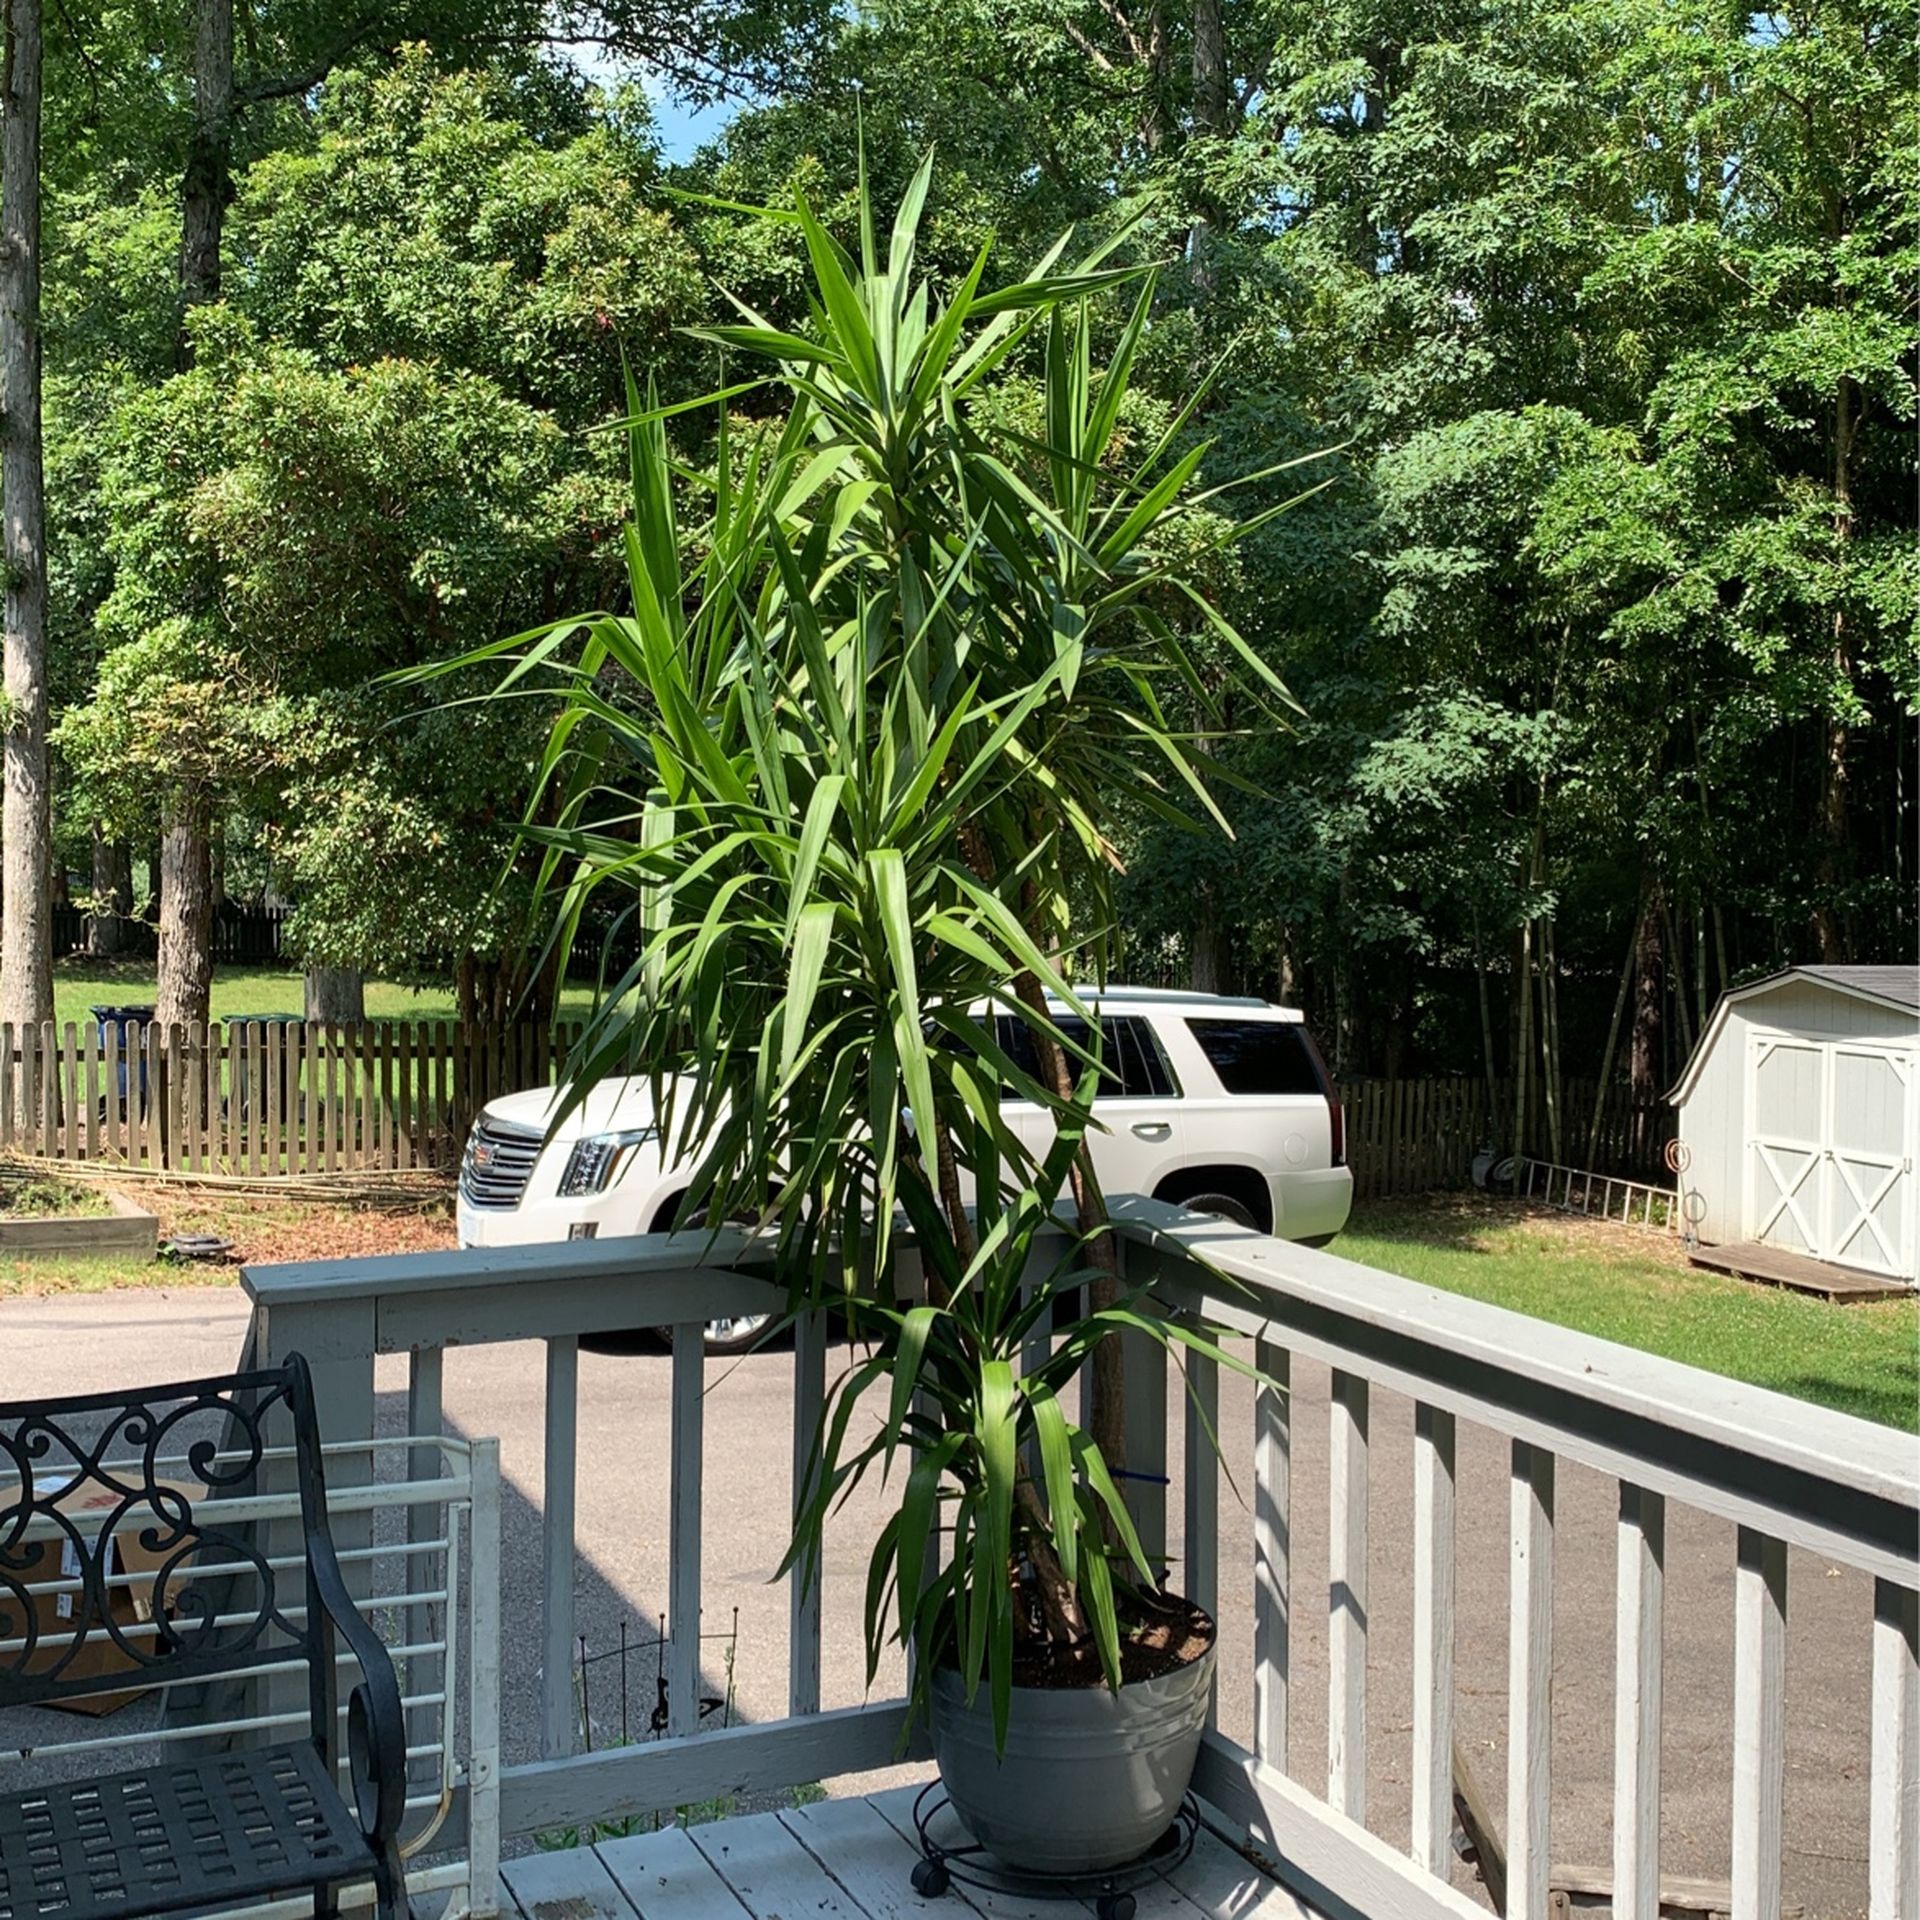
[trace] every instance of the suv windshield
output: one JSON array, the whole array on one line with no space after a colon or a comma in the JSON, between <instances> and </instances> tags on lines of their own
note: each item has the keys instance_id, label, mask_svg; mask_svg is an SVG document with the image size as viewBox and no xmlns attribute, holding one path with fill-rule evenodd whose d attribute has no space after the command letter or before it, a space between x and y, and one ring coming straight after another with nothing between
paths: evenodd
<instances>
[{"instance_id":1,"label":"suv windshield","mask_svg":"<svg viewBox=\"0 0 1920 1920\"><path fill-rule=\"evenodd\" d=\"M1305 1027L1296 1023L1212 1018L1188 1018L1186 1023L1229 1095L1292 1095L1325 1097L1329 1083Z\"/></svg>"}]
</instances>

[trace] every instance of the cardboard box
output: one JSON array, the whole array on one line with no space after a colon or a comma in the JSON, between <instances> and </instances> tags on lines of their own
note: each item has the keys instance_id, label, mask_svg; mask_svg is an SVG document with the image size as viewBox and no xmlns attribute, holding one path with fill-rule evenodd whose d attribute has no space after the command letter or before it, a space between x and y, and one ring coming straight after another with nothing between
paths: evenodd
<instances>
[{"instance_id":1,"label":"cardboard box","mask_svg":"<svg viewBox=\"0 0 1920 1920\"><path fill-rule=\"evenodd\" d=\"M155 1574L174 1551L146 1549L138 1538L143 1529L164 1524L149 1505L129 1509L107 1544L106 1574L135 1576L133 1585L108 1588L107 1601L113 1620L122 1626L145 1625L153 1618L153 1583L138 1576ZM87 1638L75 1652L64 1645L38 1646L24 1669L28 1674L48 1671L71 1652L60 1678L76 1681L135 1669L135 1663L111 1637L103 1621L89 1620ZM75 1522L83 1536L94 1544L123 1497L91 1481L84 1481L52 1502L56 1511ZM38 1541L28 1552L27 1564L14 1575L26 1585L80 1577L83 1568L74 1542L64 1536ZM88 1598L82 1591L32 1594L31 1601L40 1637L76 1632ZM42 1703L63 1710L99 1717L119 1710L146 1688L97 1693ZM191 1502L193 1487L161 1482ZM20 1638L20 1624L8 1621L1 1637ZM0 1489L0 1515L5 1511L6 1493Z\"/></svg>"}]
</instances>

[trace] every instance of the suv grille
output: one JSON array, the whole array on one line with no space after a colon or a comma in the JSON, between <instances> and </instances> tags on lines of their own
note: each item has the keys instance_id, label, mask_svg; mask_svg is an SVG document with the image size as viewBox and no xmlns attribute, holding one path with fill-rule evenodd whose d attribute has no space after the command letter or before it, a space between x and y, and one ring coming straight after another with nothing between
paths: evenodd
<instances>
[{"instance_id":1,"label":"suv grille","mask_svg":"<svg viewBox=\"0 0 1920 1920\"><path fill-rule=\"evenodd\" d=\"M459 1176L460 1194L472 1207L499 1210L511 1210L520 1204L545 1138L539 1129L530 1129L482 1116L475 1122L466 1147Z\"/></svg>"}]
</instances>

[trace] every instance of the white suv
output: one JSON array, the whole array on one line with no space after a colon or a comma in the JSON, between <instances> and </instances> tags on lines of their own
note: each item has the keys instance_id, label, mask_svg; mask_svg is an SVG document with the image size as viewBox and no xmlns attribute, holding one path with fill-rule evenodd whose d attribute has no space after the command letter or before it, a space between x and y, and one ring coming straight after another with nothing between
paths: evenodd
<instances>
[{"instance_id":1,"label":"white suv","mask_svg":"<svg viewBox=\"0 0 1920 1920\"><path fill-rule=\"evenodd\" d=\"M1340 1103L1324 1063L1298 1012L1259 1001L1148 989L1114 988L1085 998L1101 1020L1105 1077L1094 1107L1093 1157L1103 1191L1142 1193L1290 1239L1324 1245L1348 1220L1352 1192ZM696 1155L663 1148L647 1082L617 1077L598 1084L562 1125L549 1132L552 1092L538 1088L490 1101L473 1126L459 1178L458 1231L461 1246L503 1245L665 1230L687 1197L687 1173ZM1049 1144L1052 1123L1034 1102L1008 1099L1002 1110L1037 1156ZM709 1347L733 1352L753 1343L764 1321L713 1322ZM1001 1015L1000 1044L1018 1059L1032 1043L1020 1021ZM1086 1044L1078 1019L1055 1010L1064 1031Z\"/></svg>"}]
</instances>

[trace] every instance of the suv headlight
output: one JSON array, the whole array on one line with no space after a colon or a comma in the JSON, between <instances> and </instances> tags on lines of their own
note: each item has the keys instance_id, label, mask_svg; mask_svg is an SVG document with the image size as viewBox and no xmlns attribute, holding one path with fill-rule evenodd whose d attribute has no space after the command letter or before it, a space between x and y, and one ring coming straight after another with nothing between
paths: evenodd
<instances>
[{"instance_id":1,"label":"suv headlight","mask_svg":"<svg viewBox=\"0 0 1920 1920\"><path fill-rule=\"evenodd\" d=\"M574 1145L559 1184L560 1197L581 1197L601 1193L619 1176L637 1148L658 1138L657 1126L586 1136Z\"/></svg>"}]
</instances>

